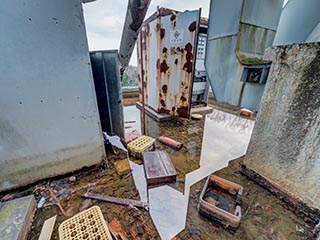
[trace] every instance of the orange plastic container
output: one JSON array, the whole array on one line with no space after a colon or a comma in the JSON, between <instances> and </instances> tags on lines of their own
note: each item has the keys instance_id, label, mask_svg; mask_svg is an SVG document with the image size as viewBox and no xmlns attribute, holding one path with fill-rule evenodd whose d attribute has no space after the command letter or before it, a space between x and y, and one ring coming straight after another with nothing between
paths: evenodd
<instances>
[{"instance_id":1,"label":"orange plastic container","mask_svg":"<svg viewBox=\"0 0 320 240\"><path fill-rule=\"evenodd\" d=\"M232 182L214 175L210 175L207 180L201 193L199 202L198 209L200 213L207 216L213 220L218 222L225 226L233 228L238 228L240 224L241 220L241 197L243 192L243 188L238 184Z\"/></svg>"}]
</instances>

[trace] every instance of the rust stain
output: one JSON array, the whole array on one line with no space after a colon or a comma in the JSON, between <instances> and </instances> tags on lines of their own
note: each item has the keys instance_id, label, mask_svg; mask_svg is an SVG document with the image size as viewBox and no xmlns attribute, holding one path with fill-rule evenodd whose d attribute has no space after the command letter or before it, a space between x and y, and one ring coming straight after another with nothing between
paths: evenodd
<instances>
[{"instance_id":1,"label":"rust stain","mask_svg":"<svg viewBox=\"0 0 320 240\"><path fill-rule=\"evenodd\" d=\"M166 29L162 28L160 30L160 38L163 39L165 35L165 30Z\"/></svg>"},{"instance_id":2,"label":"rust stain","mask_svg":"<svg viewBox=\"0 0 320 240\"><path fill-rule=\"evenodd\" d=\"M161 68L160 67L160 59L157 59L156 66L157 69Z\"/></svg>"},{"instance_id":3,"label":"rust stain","mask_svg":"<svg viewBox=\"0 0 320 240\"><path fill-rule=\"evenodd\" d=\"M192 22L189 26L189 30L190 32L194 32L196 30L197 24L195 20L194 22Z\"/></svg>"},{"instance_id":4,"label":"rust stain","mask_svg":"<svg viewBox=\"0 0 320 240\"><path fill-rule=\"evenodd\" d=\"M186 59L187 61L191 61L193 58L193 54L192 53L188 51L186 55Z\"/></svg>"},{"instance_id":5,"label":"rust stain","mask_svg":"<svg viewBox=\"0 0 320 240\"><path fill-rule=\"evenodd\" d=\"M175 108L176 109L174 105L172 108L172 112L175 112Z\"/></svg>"},{"instance_id":6,"label":"rust stain","mask_svg":"<svg viewBox=\"0 0 320 240\"><path fill-rule=\"evenodd\" d=\"M146 44L146 42L142 42L142 49L145 50L147 49Z\"/></svg>"},{"instance_id":7,"label":"rust stain","mask_svg":"<svg viewBox=\"0 0 320 240\"><path fill-rule=\"evenodd\" d=\"M190 42L185 45L185 50L188 52L192 52L192 50L193 48L191 43Z\"/></svg>"},{"instance_id":8,"label":"rust stain","mask_svg":"<svg viewBox=\"0 0 320 240\"><path fill-rule=\"evenodd\" d=\"M168 87L165 83L162 87L162 90L164 94L167 94L168 88Z\"/></svg>"},{"instance_id":9,"label":"rust stain","mask_svg":"<svg viewBox=\"0 0 320 240\"><path fill-rule=\"evenodd\" d=\"M193 56L192 52L193 48L192 44L190 42L185 45L185 49L187 52L186 57L186 61L183 66L183 70L185 70L188 74L192 73L193 69L193 65L192 60Z\"/></svg>"},{"instance_id":10,"label":"rust stain","mask_svg":"<svg viewBox=\"0 0 320 240\"><path fill-rule=\"evenodd\" d=\"M170 114L170 110L166 109L162 107L157 111L160 113Z\"/></svg>"},{"instance_id":11,"label":"rust stain","mask_svg":"<svg viewBox=\"0 0 320 240\"><path fill-rule=\"evenodd\" d=\"M159 31L161 28L161 26L158 22L156 25L156 31Z\"/></svg>"},{"instance_id":12,"label":"rust stain","mask_svg":"<svg viewBox=\"0 0 320 240\"><path fill-rule=\"evenodd\" d=\"M165 46L162 51L162 53L167 53L168 50Z\"/></svg>"},{"instance_id":13,"label":"rust stain","mask_svg":"<svg viewBox=\"0 0 320 240\"><path fill-rule=\"evenodd\" d=\"M174 13L170 18L171 22L171 26L173 30L176 28L176 16Z\"/></svg>"},{"instance_id":14,"label":"rust stain","mask_svg":"<svg viewBox=\"0 0 320 240\"><path fill-rule=\"evenodd\" d=\"M160 104L164 107L166 107L165 101L162 99L160 100Z\"/></svg>"},{"instance_id":15,"label":"rust stain","mask_svg":"<svg viewBox=\"0 0 320 240\"><path fill-rule=\"evenodd\" d=\"M182 95L180 98L180 100L183 102L181 103L185 103L187 99Z\"/></svg>"},{"instance_id":16,"label":"rust stain","mask_svg":"<svg viewBox=\"0 0 320 240\"><path fill-rule=\"evenodd\" d=\"M176 58L174 63L177 65L178 63L178 59Z\"/></svg>"},{"instance_id":17,"label":"rust stain","mask_svg":"<svg viewBox=\"0 0 320 240\"><path fill-rule=\"evenodd\" d=\"M178 115L181 117L187 118L188 116L188 107L181 106L183 107L179 107L177 110Z\"/></svg>"},{"instance_id":18,"label":"rust stain","mask_svg":"<svg viewBox=\"0 0 320 240\"><path fill-rule=\"evenodd\" d=\"M186 72L190 74L191 72L192 74L193 66L192 62L186 62L183 67L183 68Z\"/></svg>"},{"instance_id":19,"label":"rust stain","mask_svg":"<svg viewBox=\"0 0 320 240\"><path fill-rule=\"evenodd\" d=\"M166 73L169 68L169 67L166 61L164 59L160 65L160 73Z\"/></svg>"}]
</instances>

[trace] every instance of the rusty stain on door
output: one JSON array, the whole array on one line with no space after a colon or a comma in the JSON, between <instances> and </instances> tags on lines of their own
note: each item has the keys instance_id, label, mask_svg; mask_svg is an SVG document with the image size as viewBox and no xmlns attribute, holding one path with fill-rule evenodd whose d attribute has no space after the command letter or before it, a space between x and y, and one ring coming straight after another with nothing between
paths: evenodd
<instances>
[{"instance_id":1,"label":"rusty stain on door","mask_svg":"<svg viewBox=\"0 0 320 240\"><path fill-rule=\"evenodd\" d=\"M144 101L147 106L158 112L186 118L190 115L192 87L195 63L200 14L200 10L190 11L179 13L173 10L161 8L156 13L146 20L140 32L140 37L138 40L138 57L139 79L140 101Z\"/></svg>"}]
</instances>

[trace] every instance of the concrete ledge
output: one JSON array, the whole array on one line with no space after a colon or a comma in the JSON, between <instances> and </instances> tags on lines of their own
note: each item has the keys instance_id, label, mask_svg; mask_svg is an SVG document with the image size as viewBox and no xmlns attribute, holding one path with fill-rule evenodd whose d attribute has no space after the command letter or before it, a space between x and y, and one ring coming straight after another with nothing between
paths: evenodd
<instances>
[{"instance_id":1,"label":"concrete ledge","mask_svg":"<svg viewBox=\"0 0 320 240\"><path fill-rule=\"evenodd\" d=\"M0 204L0 231L2 240L22 240L26 239L27 234L31 226L33 218L36 208L36 202L34 196L30 195L25 197L16 199L6 202Z\"/></svg>"},{"instance_id":2,"label":"concrete ledge","mask_svg":"<svg viewBox=\"0 0 320 240\"><path fill-rule=\"evenodd\" d=\"M213 112L213 108L209 106L199 107L195 107L197 106L191 108L191 114L209 114Z\"/></svg>"},{"instance_id":3,"label":"concrete ledge","mask_svg":"<svg viewBox=\"0 0 320 240\"><path fill-rule=\"evenodd\" d=\"M320 220L320 210L318 209L312 208L308 206L303 202L294 196L289 193L288 193L281 189L269 180L256 172L254 170L247 168L245 164L241 164L241 173L248 177L250 179L254 181L261 186L280 199L287 204L287 206L291 208L296 214L302 214L313 222L314 225L318 223Z\"/></svg>"},{"instance_id":4,"label":"concrete ledge","mask_svg":"<svg viewBox=\"0 0 320 240\"><path fill-rule=\"evenodd\" d=\"M158 113L146 105L145 106L145 113L156 121L160 122L161 121L165 121L170 120L174 117L173 116L168 114L165 114L161 113L163 114ZM137 102L136 105L136 107L140 110L142 110L142 104L141 102Z\"/></svg>"},{"instance_id":5,"label":"concrete ledge","mask_svg":"<svg viewBox=\"0 0 320 240\"><path fill-rule=\"evenodd\" d=\"M3 174L0 174L0 192L34 183L39 180L48 178L64 174L81 169L81 168L95 165L101 162L101 161L105 156L104 146L102 145L97 146L93 145L84 145L74 148L66 148L52 153L35 155L16 159L12 159L9 161L0 162L0 169L6 169Z\"/></svg>"}]
</instances>

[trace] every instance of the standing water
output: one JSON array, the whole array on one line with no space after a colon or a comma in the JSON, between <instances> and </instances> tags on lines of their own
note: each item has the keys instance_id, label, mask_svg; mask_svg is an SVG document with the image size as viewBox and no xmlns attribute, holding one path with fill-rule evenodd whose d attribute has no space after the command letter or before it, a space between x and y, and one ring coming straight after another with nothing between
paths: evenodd
<instances>
[{"instance_id":1,"label":"standing water","mask_svg":"<svg viewBox=\"0 0 320 240\"><path fill-rule=\"evenodd\" d=\"M146 135L156 138L163 135L174 139L184 144L184 146L180 151L176 151L156 141L156 150L166 150L170 156L177 171L177 183L148 187L145 179L143 165L130 161L134 179L142 201L148 201L150 204L150 213L154 223L162 239L171 239L185 228L190 187L194 184L216 171L227 166L229 161L245 154L250 138L254 124L252 120L244 119L228 113L214 109L212 113L207 115L202 121L195 121L183 119L175 119L165 122L157 122L146 116ZM141 133L140 111L133 106L129 106L124 109L125 122L127 122L126 133L135 130Z\"/></svg>"}]
</instances>

